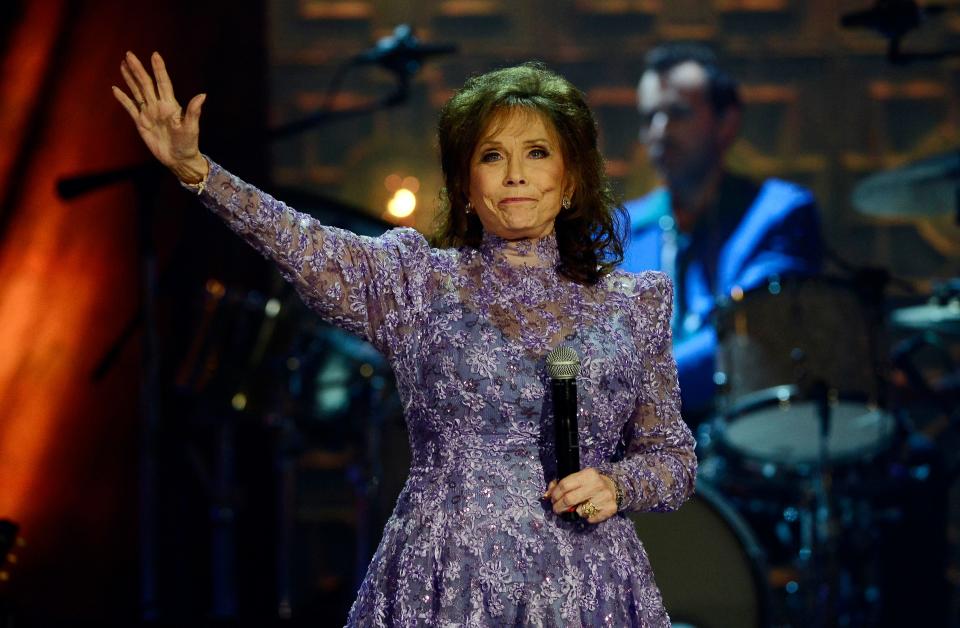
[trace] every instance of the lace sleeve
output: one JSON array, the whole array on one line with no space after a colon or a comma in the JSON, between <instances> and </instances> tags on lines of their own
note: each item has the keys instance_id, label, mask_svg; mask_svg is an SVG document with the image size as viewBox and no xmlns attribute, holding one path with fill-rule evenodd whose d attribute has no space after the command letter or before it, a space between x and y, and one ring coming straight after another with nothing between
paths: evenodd
<instances>
[{"instance_id":1,"label":"lace sleeve","mask_svg":"<svg viewBox=\"0 0 960 628\"><path fill-rule=\"evenodd\" d=\"M605 471L619 483L623 490L622 510L653 511L669 511L677 508L693 493L697 467L694 438L680 414L680 397L676 364L672 355L670 325L673 295L669 278L661 272L647 272L639 276L636 315L638 355L643 362L640 368L637 405L625 431L625 451L623 459L609 464Z\"/></svg>"},{"instance_id":2,"label":"lace sleeve","mask_svg":"<svg viewBox=\"0 0 960 628\"><path fill-rule=\"evenodd\" d=\"M416 318L423 312L427 293L431 250L423 236L411 229L394 229L377 238L361 236L345 230L324 226L308 215L298 212L231 174L209 159L210 171L200 196L202 203L225 220L228 226L262 254L276 263L285 279L292 283L306 303L328 322L361 336L387 355L396 352L398 339L416 325Z\"/></svg>"}]
</instances>

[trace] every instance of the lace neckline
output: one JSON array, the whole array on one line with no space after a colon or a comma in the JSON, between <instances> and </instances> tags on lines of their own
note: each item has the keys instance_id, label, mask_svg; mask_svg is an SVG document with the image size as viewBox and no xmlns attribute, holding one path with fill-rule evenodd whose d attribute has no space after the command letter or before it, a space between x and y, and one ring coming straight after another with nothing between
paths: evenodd
<instances>
[{"instance_id":1,"label":"lace neckline","mask_svg":"<svg viewBox=\"0 0 960 628\"><path fill-rule=\"evenodd\" d=\"M552 232L541 238L537 238L514 240L508 240L484 231L480 246L480 250L484 257L491 261L499 261L514 266L523 266L555 269L560 260L555 233Z\"/></svg>"}]
</instances>

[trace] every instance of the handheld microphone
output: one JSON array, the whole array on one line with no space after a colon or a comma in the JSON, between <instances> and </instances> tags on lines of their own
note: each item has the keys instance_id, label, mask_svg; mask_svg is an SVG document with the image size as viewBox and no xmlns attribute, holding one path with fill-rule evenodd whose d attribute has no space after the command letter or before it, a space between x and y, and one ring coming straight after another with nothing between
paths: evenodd
<instances>
[{"instance_id":1,"label":"handheld microphone","mask_svg":"<svg viewBox=\"0 0 960 628\"><path fill-rule=\"evenodd\" d=\"M561 345L551 351L546 358L547 369L551 380L552 400L555 429L555 443L558 480L580 470L577 412L577 394L576 379L580 371L580 362L577 353L569 347ZM574 521L579 518L573 511L560 515L564 520Z\"/></svg>"},{"instance_id":2,"label":"handheld microphone","mask_svg":"<svg viewBox=\"0 0 960 628\"><path fill-rule=\"evenodd\" d=\"M418 38L414 36L411 27L406 24L401 24L395 28L392 35L382 38L371 48L356 55L353 59L354 63L375 63L395 72L411 76L419 70L425 58L440 55L453 53L457 51L457 46L450 44L425 44L420 42Z\"/></svg>"}]
</instances>

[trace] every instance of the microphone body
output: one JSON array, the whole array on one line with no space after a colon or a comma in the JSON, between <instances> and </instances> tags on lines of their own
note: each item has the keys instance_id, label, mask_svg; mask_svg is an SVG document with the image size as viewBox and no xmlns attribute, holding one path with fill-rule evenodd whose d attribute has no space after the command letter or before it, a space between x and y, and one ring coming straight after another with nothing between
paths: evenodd
<instances>
[{"instance_id":1,"label":"microphone body","mask_svg":"<svg viewBox=\"0 0 960 628\"><path fill-rule=\"evenodd\" d=\"M575 377L567 379L552 379L551 384L555 425L555 437L558 480L580 470L577 412L577 389Z\"/></svg>"},{"instance_id":2,"label":"microphone body","mask_svg":"<svg viewBox=\"0 0 960 628\"><path fill-rule=\"evenodd\" d=\"M580 470L580 464L577 410L577 392L576 379L580 369L579 358L574 350L562 345L551 351L546 360L548 372L551 380L552 403L555 429L555 452L557 464L557 480L561 479ZM565 512L560 515L565 521L579 521L579 516L574 512Z\"/></svg>"}]
</instances>

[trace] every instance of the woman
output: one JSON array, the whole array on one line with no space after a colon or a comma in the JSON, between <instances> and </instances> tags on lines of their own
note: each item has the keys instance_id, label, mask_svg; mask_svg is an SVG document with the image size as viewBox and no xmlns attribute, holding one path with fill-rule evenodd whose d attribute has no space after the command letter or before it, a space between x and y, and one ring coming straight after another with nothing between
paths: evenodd
<instances>
[{"instance_id":1,"label":"woman","mask_svg":"<svg viewBox=\"0 0 960 628\"><path fill-rule=\"evenodd\" d=\"M204 95L195 96L182 113L159 54L151 56L155 82L130 52L120 66L130 95L115 87L113 93L134 120L148 148L236 232L276 263L309 305L324 318L365 338L386 355L395 372L410 435L411 471L350 614L348 625L420 625L669 626L645 553L624 510L674 510L692 493L696 467L693 438L680 418L676 368L670 353L671 290L668 279L658 272L635 275L612 270L623 249L615 227L615 209L598 152L595 122L580 92L563 79L534 64L508 68L472 78L442 109L438 129L446 190L444 219L436 249L412 229L395 229L376 239L322 226L231 175L198 152L199 117ZM581 356L579 434L583 470L556 481L545 355L562 342ZM570 523L557 515L575 509L582 519Z\"/></svg>"}]
</instances>

